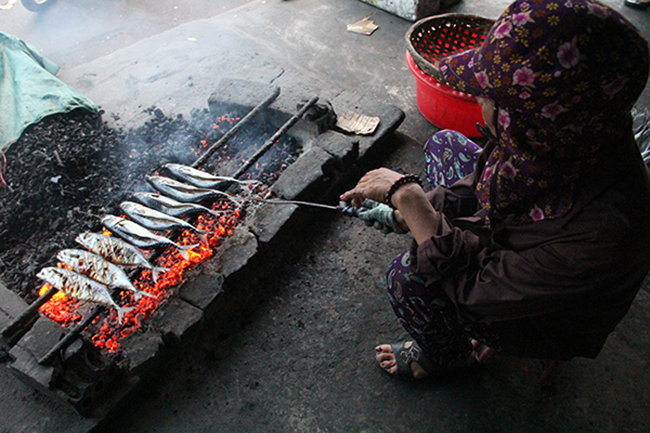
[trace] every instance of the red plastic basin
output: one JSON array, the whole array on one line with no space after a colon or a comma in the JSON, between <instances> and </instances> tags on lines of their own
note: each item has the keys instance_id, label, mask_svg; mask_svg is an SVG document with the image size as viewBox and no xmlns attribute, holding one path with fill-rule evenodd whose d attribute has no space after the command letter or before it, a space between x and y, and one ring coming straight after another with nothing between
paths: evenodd
<instances>
[{"instance_id":1,"label":"red plastic basin","mask_svg":"<svg viewBox=\"0 0 650 433\"><path fill-rule=\"evenodd\" d=\"M407 51L406 60L409 68L416 78L416 100L418 108L424 117L434 125L441 129L450 129L459 132L468 137L477 137L481 136L476 127L477 122L483 124L481 109L474 96L454 90L421 71Z\"/></svg>"}]
</instances>

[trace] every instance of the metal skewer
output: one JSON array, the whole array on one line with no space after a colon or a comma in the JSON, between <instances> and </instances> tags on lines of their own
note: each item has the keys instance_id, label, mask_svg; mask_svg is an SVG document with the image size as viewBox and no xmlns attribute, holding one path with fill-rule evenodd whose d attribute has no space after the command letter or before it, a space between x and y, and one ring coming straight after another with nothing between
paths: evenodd
<instances>
[{"instance_id":1,"label":"metal skewer","mask_svg":"<svg viewBox=\"0 0 650 433\"><path fill-rule=\"evenodd\" d=\"M276 141L290 129L307 111L310 108L317 102L319 98L315 96L310 99L302 108L279 129L277 130L275 134L266 141L262 146L232 177L238 178L242 175L267 151L274 145Z\"/></svg>"},{"instance_id":2,"label":"metal skewer","mask_svg":"<svg viewBox=\"0 0 650 433\"><path fill-rule=\"evenodd\" d=\"M192 165L193 168L197 168L204 163L235 134L244 126L246 125L249 120L273 102L278 96L280 92L280 88L276 87L272 93L263 101L254 108L227 132L216 142L209 147L204 154L195 161Z\"/></svg>"}]
</instances>

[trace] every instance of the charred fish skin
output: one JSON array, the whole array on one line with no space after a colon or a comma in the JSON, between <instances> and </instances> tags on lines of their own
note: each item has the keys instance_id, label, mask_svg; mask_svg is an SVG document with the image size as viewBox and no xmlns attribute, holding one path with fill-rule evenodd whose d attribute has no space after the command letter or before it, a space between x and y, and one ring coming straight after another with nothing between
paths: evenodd
<instances>
[{"instance_id":1,"label":"charred fish skin","mask_svg":"<svg viewBox=\"0 0 650 433\"><path fill-rule=\"evenodd\" d=\"M108 287L94 280L70 270L56 267L47 267L38 272L37 277L56 288L67 296L84 302L88 302L116 309L119 322L122 322L125 313L132 310L132 307L121 307L113 300L109 291Z\"/></svg>"},{"instance_id":2,"label":"charred fish skin","mask_svg":"<svg viewBox=\"0 0 650 433\"><path fill-rule=\"evenodd\" d=\"M143 291L137 289L132 283L124 271L116 265L109 262L101 256L81 249L67 249L59 251L56 258L62 263L68 266L78 273L84 275L109 287L116 288L133 292L136 300L143 296L155 297L155 296Z\"/></svg>"},{"instance_id":3,"label":"charred fish skin","mask_svg":"<svg viewBox=\"0 0 650 433\"><path fill-rule=\"evenodd\" d=\"M114 264L124 266L134 266L151 270L154 281L155 283L160 275L169 271L166 268L153 266L139 249L132 245L118 238L98 233L87 232L79 234L76 238L76 242L90 251L101 256L105 259Z\"/></svg>"},{"instance_id":4,"label":"charred fish skin","mask_svg":"<svg viewBox=\"0 0 650 433\"><path fill-rule=\"evenodd\" d=\"M170 216L180 218L201 213L208 213L214 216L220 216L225 212L223 211L214 210L198 204L192 203L184 203L159 194L147 192L137 192L132 194L134 199L146 206L164 213Z\"/></svg>"},{"instance_id":5,"label":"charred fish skin","mask_svg":"<svg viewBox=\"0 0 650 433\"><path fill-rule=\"evenodd\" d=\"M155 234L144 227L130 220L112 215L105 215L101 220L102 224L110 231L116 234L139 248L148 249L165 246L171 246L177 249L181 255L186 260L190 260L187 251L198 246L198 244L188 245L180 245L167 238Z\"/></svg>"},{"instance_id":6,"label":"charred fish skin","mask_svg":"<svg viewBox=\"0 0 650 433\"><path fill-rule=\"evenodd\" d=\"M235 202L233 198L224 192L212 189L196 187L190 184L180 182L170 178L162 176L145 176L150 185L165 195L181 202L188 203L198 203L210 200L215 200L220 198L229 200Z\"/></svg>"}]
</instances>

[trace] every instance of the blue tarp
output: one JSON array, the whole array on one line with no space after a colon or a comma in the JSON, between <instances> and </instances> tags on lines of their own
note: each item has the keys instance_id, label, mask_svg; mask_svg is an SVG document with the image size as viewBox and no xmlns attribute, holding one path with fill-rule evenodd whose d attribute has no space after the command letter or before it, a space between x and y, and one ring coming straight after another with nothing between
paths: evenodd
<instances>
[{"instance_id":1,"label":"blue tarp","mask_svg":"<svg viewBox=\"0 0 650 433\"><path fill-rule=\"evenodd\" d=\"M95 103L57 78L58 66L39 54L37 50L29 44L12 35L0 32L0 150L4 151L19 138L25 128L49 115L71 111L77 108L83 108L93 112L98 112L99 108Z\"/></svg>"}]
</instances>

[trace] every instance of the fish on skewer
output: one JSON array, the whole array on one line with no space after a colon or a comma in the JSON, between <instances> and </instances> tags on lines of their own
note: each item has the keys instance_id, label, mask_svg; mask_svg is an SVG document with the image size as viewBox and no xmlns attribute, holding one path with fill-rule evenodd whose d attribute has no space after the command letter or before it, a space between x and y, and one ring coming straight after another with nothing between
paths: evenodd
<instances>
[{"instance_id":1,"label":"fish on skewer","mask_svg":"<svg viewBox=\"0 0 650 433\"><path fill-rule=\"evenodd\" d=\"M158 211L134 202L126 201L120 204L121 209L132 219L147 229L161 231L167 231L180 229L183 230L191 230L197 234L206 245L209 242L206 234L215 233L209 230L200 229L181 219L170 216Z\"/></svg>"},{"instance_id":2,"label":"fish on skewer","mask_svg":"<svg viewBox=\"0 0 650 433\"><path fill-rule=\"evenodd\" d=\"M190 260L187 251L198 246L198 244L188 245L180 245L167 238L155 234L149 230L134 222L124 218L111 215L107 215L101 218L102 224L110 231L116 234L136 246L143 249L149 249L164 246L171 246L177 249L178 251L185 260Z\"/></svg>"},{"instance_id":3,"label":"fish on skewer","mask_svg":"<svg viewBox=\"0 0 650 433\"><path fill-rule=\"evenodd\" d=\"M85 276L67 269L54 267L47 267L40 270L37 277L56 288L67 296L81 301L93 303L116 309L119 322L121 323L126 312L131 311L134 307L121 307L113 300L107 286Z\"/></svg>"},{"instance_id":4,"label":"fish on skewer","mask_svg":"<svg viewBox=\"0 0 650 433\"><path fill-rule=\"evenodd\" d=\"M184 203L159 194L147 192L138 192L133 194L133 197L138 201L144 205L174 217L180 218L200 213L208 213L214 216L221 216L225 211L214 210L198 204L192 203Z\"/></svg>"},{"instance_id":5,"label":"fish on skewer","mask_svg":"<svg viewBox=\"0 0 650 433\"><path fill-rule=\"evenodd\" d=\"M116 288L133 292L137 301L143 296L155 297L154 295L138 289L133 285L124 271L116 265L108 261L98 254L79 249L66 249L58 252L57 259L62 263L68 266L78 273L84 275L109 287Z\"/></svg>"},{"instance_id":6,"label":"fish on skewer","mask_svg":"<svg viewBox=\"0 0 650 433\"><path fill-rule=\"evenodd\" d=\"M101 256L105 259L114 264L122 266L131 266L149 269L152 273L153 281L157 282L159 275L166 273L168 269L152 265L140 250L134 246L119 238L98 233L86 232L78 235L75 241L90 251Z\"/></svg>"},{"instance_id":7,"label":"fish on skewer","mask_svg":"<svg viewBox=\"0 0 650 433\"><path fill-rule=\"evenodd\" d=\"M168 163L163 165L163 168L167 169L173 176L197 187L204 188L226 188L233 184L246 185L257 184L261 182L254 180L241 180L231 177L217 176L185 165L174 163Z\"/></svg>"},{"instance_id":8,"label":"fish on skewer","mask_svg":"<svg viewBox=\"0 0 650 433\"><path fill-rule=\"evenodd\" d=\"M239 204L233 197L221 191L205 188L201 188L185 183L180 182L170 178L162 176L146 176L147 181L155 188L163 194L176 200L183 202L198 203L209 200L226 199Z\"/></svg>"}]
</instances>

